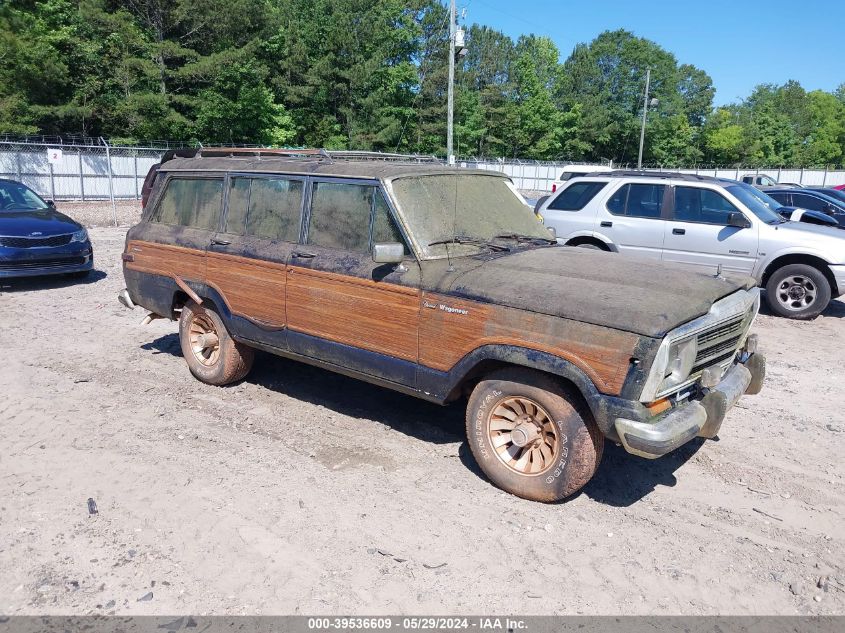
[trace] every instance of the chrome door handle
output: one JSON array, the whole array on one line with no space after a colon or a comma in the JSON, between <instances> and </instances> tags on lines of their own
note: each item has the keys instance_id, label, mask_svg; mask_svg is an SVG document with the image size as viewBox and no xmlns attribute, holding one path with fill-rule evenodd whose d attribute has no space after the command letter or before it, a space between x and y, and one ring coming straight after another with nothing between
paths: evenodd
<instances>
[{"instance_id":1,"label":"chrome door handle","mask_svg":"<svg viewBox=\"0 0 845 633\"><path fill-rule=\"evenodd\" d=\"M317 254L306 252L301 252L297 251L292 253L292 257L297 258L302 258L306 259L315 258Z\"/></svg>"},{"instance_id":2,"label":"chrome door handle","mask_svg":"<svg viewBox=\"0 0 845 633\"><path fill-rule=\"evenodd\" d=\"M213 238L211 241L212 245L216 245L227 246L231 244L231 242L232 241Z\"/></svg>"}]
</instances>

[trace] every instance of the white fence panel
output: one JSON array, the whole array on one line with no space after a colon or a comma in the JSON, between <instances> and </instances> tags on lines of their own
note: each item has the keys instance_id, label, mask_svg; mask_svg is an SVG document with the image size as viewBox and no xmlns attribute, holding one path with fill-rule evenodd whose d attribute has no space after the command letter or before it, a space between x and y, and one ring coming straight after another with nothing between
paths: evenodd
<instances>
[{"instance_id":1,"label":"white fence panel","mask_svg":"<svg viewBox=\"0 0 845 633\"><path fill-rule=\"evenodd\" d=\"M127 147L109 147L108 157L105 145L53 145L37 142L0 141L0 177L21 180L46 198L61 200L80 199L139 199L145 176L152 165L159 162L163 150L155 148ZM550 192L552 184L559 177L565 166L576 164L571 162L543 162L497 159L468 158L459 162L459 167L500 172L509 175L520 190L534 192ZM702 166L679 169L650 166L655 169L735 179L747 174L765 174L780 182L793 182L810 186L829 186L845 184L845 170L768 168L754 168L730 166ZM49 148L62 149L62 157L53 165L46 159Z\"/></svg>"},{"instance_id":2,"label":"white fence panel","mask_svg":"<svg viewBox=\"0 0 845 633\"><path fill-rule=\"evenodd\" d=\"M10 142L0 145L0 178L9 178L22 181L47 199L65 200L112 199L139 199L145 176L152 165L159 162L162 151L154 148L110 147L108 156L104 145L66 146L30 144ZM62 149L62 157L52 164L47 159L47 149Z\"/></svg>"}]
</instances>

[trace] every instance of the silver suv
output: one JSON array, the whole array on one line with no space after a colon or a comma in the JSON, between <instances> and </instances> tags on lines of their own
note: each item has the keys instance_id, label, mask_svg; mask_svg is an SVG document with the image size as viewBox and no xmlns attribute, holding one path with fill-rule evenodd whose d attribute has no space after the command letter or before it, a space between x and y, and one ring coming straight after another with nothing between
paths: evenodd
<instances>
[{"instance_id":1,"label":"silver suv","mask_svg":"<svg viewBox=\"0 0 845 633\"><path fill-rule=\"evenodd\" d=\"M724 271L753 276L766 291L769 304L774 313L790 318L807 319L815 317L825 309L832 298L845 294L845 232L835 228L787 221L775 211L780 204L753 186L732 180L684 174L617 171L572 179L553 195L538 202L537 211L548 227L554 228L560 243L615 252L646 259L681 264L711 275Z\"/></svg>"}]
</instances>

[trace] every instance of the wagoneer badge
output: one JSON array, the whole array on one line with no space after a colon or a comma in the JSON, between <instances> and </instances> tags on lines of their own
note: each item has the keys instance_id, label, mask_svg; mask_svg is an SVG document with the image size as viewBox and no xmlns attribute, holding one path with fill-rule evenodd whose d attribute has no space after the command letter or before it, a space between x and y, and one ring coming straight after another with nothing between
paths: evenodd
<instances>
[{"instance_id":1,"label":"wagoneer badge","mask_svg":"<svg viewBox=\"0 0 845 633\"><path fill-rule=\"evenodd\" d=\"M467 315L468 311L464 309L451 307L441 303L440 304L434 303L428 301L424 301L423 306L427 308L435 309L436 308L451 314L456 314Z\"/></svg>"}]
</instances>

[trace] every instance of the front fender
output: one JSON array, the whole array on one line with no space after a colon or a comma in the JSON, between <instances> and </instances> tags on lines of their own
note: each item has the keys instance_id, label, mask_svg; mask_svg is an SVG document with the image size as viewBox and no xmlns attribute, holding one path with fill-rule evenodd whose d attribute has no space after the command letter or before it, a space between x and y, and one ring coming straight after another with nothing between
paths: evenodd
<instances>
[{"instance_id":1,"label":"front fender","mask_svg":"<svg viewBox=\"0 0 845 633\"><path fill-rule=\"evenodd\" d=\"M642 417L642 405L634 400L609 396L601 393L587 375L575 365L566 360L548 353L517 346L503 345L486 345L476 349L465 356L447 372L442 372L423 367L419 368L417 385L418 389L426 394L437 395L436 399L445 402L458 398L461 394L461 388L465 380L473 375L478 368L491 361L498 364L524 367L555 375L572 383L582 395L599 427L603 433L612 435L613 421L623 411L627 415ZM637 372L640 366L634 366L631 371Z\"/></svg>"},{"instance_id":2,"label":"front fender","mask_svg":"<svg viewBox=\"0 0 845 633\"><path fill-rule=\"evenodd\" d=\"M831 266L831 259L825 251L813 247L801 246L787 246L772 252L767 252L765 256L758 261L752 276L761 284L765 274L773 263L781 257L793 255L812 257L821 260L827 265Z\"/></svg>"}]
</instances>

